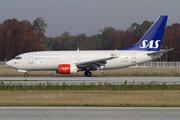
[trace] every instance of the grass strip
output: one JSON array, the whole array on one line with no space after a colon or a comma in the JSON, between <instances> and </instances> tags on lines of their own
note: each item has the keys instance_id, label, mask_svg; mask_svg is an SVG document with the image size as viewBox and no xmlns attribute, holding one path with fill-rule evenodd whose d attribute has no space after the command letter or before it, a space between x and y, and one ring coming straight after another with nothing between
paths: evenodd
<instances>
[{"instance_id":1,"label":"grass strip","mask_svg":"<svg viewBox=\"0 0 180 120\"><path fill-rule=\"evenodd\" d=\"M180 107L180 91L176 90L167 90L165 91L161 90L157 90L135 91L130 90L124 91L92 91L89 90L85 91L0 91L0 106L84 106L88 107L92 106L101 107Z\"/></svg>"},{"instance_id":2,"label":"grass strip","mask_svg":"<svg viewBox=\"0 0 180 120\"><path fill-rule=\"evenodd\" d=\"M69 84L71 85L64 83L62 85L50 83L48 82L42 84L42 83L37 84L35 85L33 84L29 85L18 83L16 84L11 82L8 84L4 84L3 80L0 84L0 90L7 91L24 91L31 90L40 91L44 90L49 91L53 90L62 91L68 90L73 91L93 90L113 91L136 90L180 90L180 85L175 83L171 85L169 83L167 86L166 82L159 84L155 82L148 83L144 84L146 83L135 84L134 82L132 83L127 83L127 81L126 80L123 84L115 85L105 82L103 85L101 82L97 85L93 84L87 85L85 83L79 84L81 85Z\"/></svg>"}]
</instances>

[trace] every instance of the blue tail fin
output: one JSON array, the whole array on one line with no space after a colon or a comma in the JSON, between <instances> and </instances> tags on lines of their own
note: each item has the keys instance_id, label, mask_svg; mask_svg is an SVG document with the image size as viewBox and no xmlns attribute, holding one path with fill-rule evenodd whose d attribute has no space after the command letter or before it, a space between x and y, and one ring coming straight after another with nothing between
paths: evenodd
<instances>
[{"instance_id":1,"label":"blue tail fin","mask_svg":"<svg viewBox=\"0 0 180 120\"><path fill-rule=\"evenodd\" d=\"M160 49L161 44L165 28L167 19L169 17L166 15L162 16L160 16L156 21L146 33L140 40L139 42L132 46L122 49L120 50L136 50L151 51L159 51Z\"/></svg>"}]
</instances>

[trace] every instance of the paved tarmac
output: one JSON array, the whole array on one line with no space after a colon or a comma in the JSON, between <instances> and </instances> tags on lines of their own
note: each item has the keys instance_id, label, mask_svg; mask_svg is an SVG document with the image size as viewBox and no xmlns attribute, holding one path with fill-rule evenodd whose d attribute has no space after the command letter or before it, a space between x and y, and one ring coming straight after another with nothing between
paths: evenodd
<instances>
[{"instance_id":1,"label":"paved tarmac","mask_svg":"<svg viewBox=\"0 0 180 120\"><path fill-rule=\"evenodd\" d=\"M43 83L41 84L48 82L53 84L57 84L58 83L60 85L64 83L69 84L80 84L84 83L88 85L88 84L92 84L94 83L96 85L100 83L101 82L102 84L107 83L118 85L116 84L122 84L127 80L128 83L133 83L134 81L134 84L138 84L143 82L144 83L156 82L161 84L162 83L166 82L166 84L172 84L177 83L175 84L180 84L180 77L30 77L32 76L24 77L20 76L8 77L2 77L1 75L0 80L1 82L2 80L5 84L9 84L11 80L11 83L13 83L17 84L18 83L30 85L31 84L36 84Z\"/></svg>"},{"instance_id":2,"label":"paved tarmac","mask_svg":"<svg viewBox=\"0 0 180 120\"><path fill-rule=\"evenodd\" d=\"M157 107L153 108L149 107L114 107L0 107L0 120L161 120L159 119L166 120L179 120L180 116L180 108L176 107L172 108L173 107L161 108Z\"/></svg>"}]
</instances>

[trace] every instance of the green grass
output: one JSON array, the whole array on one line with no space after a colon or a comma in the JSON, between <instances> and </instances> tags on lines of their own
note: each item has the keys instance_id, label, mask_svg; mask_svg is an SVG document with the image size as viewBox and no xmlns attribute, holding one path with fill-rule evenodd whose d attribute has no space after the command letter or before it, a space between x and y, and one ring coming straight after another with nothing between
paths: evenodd
<instances>
[{"instance_id":1,"label":"green grass","mask_svg":"<svg viewBox=\"0 0 180 120\"><path fill-rule=\"evenodd\" d=\"M37 91L37 90L39 91L44 90L48 91L53 90L60 90L64 91L65 90L76 91L93 90L113 91L130 90L180 90L180 85L179 85L175 83L172 85L167 85L166 82L159 84L155 82L153 82L145 84L146 83L135 84L134 82L132 83L127 83L127 81L126 81L122 84L115 85L105 82L103 85L101 82L97 85L93 84L87 85L84 83L83 83L79 85L72 84L68 85L69 84L64 83L61 85L57 84L53 84L49 82L44 83L40 83L36 85L29 85L18 83L16 84L11 82L8 84L4 84L3 80L0 84L0 90L15 91L24 91L28 90Z\"/></svg>"}]
</instances>

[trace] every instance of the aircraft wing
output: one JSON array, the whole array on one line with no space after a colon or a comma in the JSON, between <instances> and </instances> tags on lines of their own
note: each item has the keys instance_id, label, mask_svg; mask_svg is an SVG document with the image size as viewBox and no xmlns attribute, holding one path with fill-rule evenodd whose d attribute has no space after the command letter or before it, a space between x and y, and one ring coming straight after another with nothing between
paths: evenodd
<instances>
[{"instance_id":1,"label":"aircraft wing","mask_svg":"<svg viewBox=\"0 0 180 120\"><path fill-rule=\"evenodd\" d=\"M149 53L146 55L151 55L162 54L169 51L173 50L173 48L169 49L163 49L159 51L155 52Z\"/></svg>"},{"instance_id":2,"label":"aircraft wing","mask_svg":"<svg viewBox=\"0 0 180 120\"><path fill-rule=\"evenodd\" d=\"M106 58L96 59L94 60L86 61L75 63L78 68L89 67L91 69L97 69L101 67L99 66L104 66L107 62L105 61L109 60L117 58L118 57L108 57Z\"/></svg>"}]
</instances>

